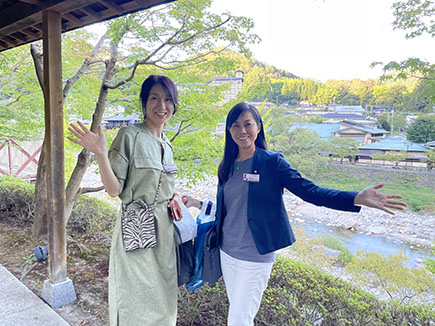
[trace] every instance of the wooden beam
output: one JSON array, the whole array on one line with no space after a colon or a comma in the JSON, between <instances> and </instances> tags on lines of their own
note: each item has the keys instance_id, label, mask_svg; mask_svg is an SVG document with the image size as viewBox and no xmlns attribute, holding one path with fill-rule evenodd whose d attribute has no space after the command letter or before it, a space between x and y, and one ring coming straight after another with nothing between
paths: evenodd
<instances>
[{"instance_id":1,"label":"wooden beam","mask_svg":"<svg viewBox=\"0 0 435 326\"><path fill-rule=\"evenodd\" d=\"M16 40L9 36L5 36L7 37L3 37L1 40L6 43L9 44L13 45L14 46L18 45L18 42Z\"/></svg>"},{"instance_id":2,"label":"wooden beam","mask_svg":"<svg viewBox=\"0 0 435 326\"><path fill-rule=\"evenodd\" d=\"M49 281L54 284L65 281L67 276L66 269L66 229L65 204L64 148L63 109L62 78L61 45L61 16L59 13L47 10L42 12L43 30L43 52L44 74L44 93L46 125L45 123L48 155L48 179L47 177L48 193L47 204L49 251Z\"/></svg>"},{"instance_id":3,"label":"wooden beam","mask_svg":"<svg viewBox=\"0 0 435 326\"><path fill-rule=\"evenodd\" d=\"M103 16L99 13L94 10L90 7L82 7L81 10L85 12L90 16L92 17L92 20L97 21L101 21L101 20ZM98 19L95 19L96 18Z\"/></svg>"},{"instance_id":4,"label":"wooden beam","mask_svg":"<svg viewBox=\"0 0 435 326\"><path fill-rule=\"evenodd\" d=\"M69 20L70 21L74 22L76 25L81 26L83 25L83 21L81 21L81 20L77 18L73 15L69 13L67 13L63 15L64 18Z\"/></svg>"},{"instance_id":5,"label":"wooden beam","mask_svg":"<svg viewBox=\"0 0 435 326\"><path fill-rule=\"evenodd\" d=\"M32 31L32 28L28 27L30 28L26 28L20 31L21 32L32 37L37 38L41 37L41 34L35 33L36 32Z\"/></svg>"},{"instance_id":6,"label":"wooden beam","mask_svg":"<svg viewBox=\"0 0 435 326\"><path fill-rule=\"evenodd\" d=\"M121 6L117 5L114 1L110 0L100 0L100 2L104 3L106 6L112 9L118 13L118 14L122 14L124 11L124 10Z\"/></svg>"},{"instance_id":7,"label":"wooden beam","mask_svg":"<svg viewBox=\"0 0 435 326\"><path fill-rule=\"evenodd\" d=\"M43 1L35 0L18 0L21 2L30 4L35 5L43 5L44 3Z\"/></svg>"},{"instance_id":8,"label":"wooden beam","mask_svg":"<svg viewBox=\"0 0 435 326\"><path fill-rule=\"evenodd\" d=\"M145 8L149 8L156 5L162 4L168 1L156 0L133 0L137 3L142 7Z\"/></svg>"},{"instance_id":9,"label":"wooden beam","mask_svg":"<svg viewBox=\"0 0 435 326\"><path fill-rule=\"evenodd\" d=\"M27 34L22 33L19 31L15 33L14 32L13 37L14 37L19 40L23 42L27 42L29 38L25 35Z\"/></svg>"}]
</instances>

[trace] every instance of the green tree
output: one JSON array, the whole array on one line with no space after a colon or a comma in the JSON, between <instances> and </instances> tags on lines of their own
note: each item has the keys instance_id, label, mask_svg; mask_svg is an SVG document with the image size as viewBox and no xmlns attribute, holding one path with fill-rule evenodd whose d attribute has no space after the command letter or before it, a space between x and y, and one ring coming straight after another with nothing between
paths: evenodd
<instances>
[{"instance_id":1,"label":"green tree","mask_svg":"<svg viewBox=\"0 0 435 326\"><path fill-rule=\"evenodd\" d=\"M23 139L29 136L37 136L43 127L43 115L44 109L42 92L35 75L33 66L28 47L17 47L4 52L0 57L0 141L10 138L16 140Z\"/></svg>"},{"instance_id":2,"label":"green tree","mask_svg":"<svg viewBox=\"0 0 435 326\"><path fill-rule=\"evenodd\" d=\"M428 170L434 169L433 168L435 164L435 150L432 149L425 152L426 156L425 162L426 162Z\"/></svg>"},{"instance_id":3,"label":"green tree","mask_svg":"<svg viewBox=\"0 0 435 326\"><path fill-rule=\"evenodd\" d=\"M435 140L435 116L420 116L411 123L406 132L407 138L410 142L423 143L429 142Z\"/></svg>"},{"instance_id":4,"label":"green tree","mask_svg":"<svg viewBox=\"0 0 435 326\"><path fill-rule=\"evenodd\" d=\"M377 253L372 252L368 253L358 252L351 262L346 266L346 270L353 274L356 280L374 283L383 289L390 299L399 301L402 304L408 304L412 303L414 298L424 298L427 292L435 290L434 275L429 274L424 268L416 269L407 268L404 263L409 259L401 253L394 255L382 256Z\"/></svg>"},{"instance_id":5,"label":"green tree","mask_svg":"<svg viewBox=\"0 0 435 326\"><path fill-rule=\"evenodd\" d=\"M373 159L376 159L386 161L394 162L396 168L398 168L400 162L407 160L408 154L406 151L401 151L399 152L388 152L384 154L375 154L377 155L373 156Z\"/></svg>"},{"instance_id":6,"label":"green tree","mask_svg":"<svg viewBox=\"0 0 435 326\"><path fill-rule=\"evenodd\" d=\"M424 262L423 262L427 270L434 274L435 274L435 259L433 258L429 258L429 257L425 259ZM432 247L432 253L435 257L435 243Z\"/></svg>"},{"instance_id":7,"label":"green tree","mask_svg":"<svg viewBox=\"0 0 435 326\"><path fill-rule=\"evenodd\" d=\"M358 150L358 142L351 138L333 137L329 140L332 145L334 156L340 158L340 163L342 164L344 158L348 158L352 161L354 158Z\"/></svg>"},{"instance_id":8,"label":"green tree","mask_svg":"<svg viewBox=\"0 0 435 326\"><path fill-rule=\"evenodd\" d=\"M280 135L277 139L274 148L282 153L294 168L301 172L305 176L312 178L316 177L320 173L324 172L327 168L328 162L328 156L331 150L330 145L319 137L315 132L304 128L297 128L286 134Z\"/></svg>"},{"instance_id":9,"label":"green tree","mask_svg":"<svg viewBox=\"0 0 435 326\"><path fill-rule=\"evenodd\" d=\"M393 28L406 31L406 39L417 37L423 34L427 34L434 38L435 34L435 21L433 17L435 14L435 2L428 0L409 0L405 1L398 1L393 4L394 14L395 19L393 23ZM432 104L435 103L435 64L429 62L418 58L409 58L400 62L392 61L383 66L384 74L383 80L394 79L406 79L410 77L414 77L419 79L422 86L421 97L428 97ZM384 65L380 62L375 62L371 66Z\"/></svg>"},{"instance_id":10,"label":"green tree","mask_svg":"<svg viewBox=\"0 0 435 326\"><path fill-rule=\"evenodd\" d=\"M391 129L392 125L394 129L393 132L395 133L400 132L404 130L406 126L406 118L403 116L399 114L389 113L383 113L377 117L377 123L379 127L387 131L391 131Z\"/></svg>"},{"instance_id":11,"label":"green tree","mask_svg":"<svg viewBox=\"0 0 435 326\"><path fill-rule=\"evenodd\" d=\"M86 76L91 75L99 80L96 87L97 93L92 102L92 121L89 128L94 132L101 121L107 105L127 111L141 112L137 100L142 80L151 73L164 73L176 81L181 93L180 112L168 123L169 134L175 145L181 135L195 139L195 146L203 149L205 153L192 152L192 156L182 157L191 164L179 161L182 168L200 172L205 170L213 173L213 169L207 169L218 151L207 146L207 142L211 142L212 133L217 121L223 114L219 112L219 107L211 104L220 102L213 90L206 91L208 82L212 74L235 66L227 58L210 62L211 55L216 56L230 46L242 54L250 55L247 44L258 42L259 38L250 32L253 27L253 20L227 13L220 15L209 12L210 0L195 1L189 0L180 0L162 7L133 14L109 21L107 31L94 48L90 47L80 62L79 67L72 65L70 77L66 81L64 87L65 108L74 110L74 104L70 95L75 92L87 92L87 88L78 88L79 82ZM84 174L91 161L91 156L88 151L82 150L66 187L66 216L69 217L73 202L84 190L80 185ZM45 202L46 190L44 164L45 156L42 152L38 173L36 190L37 202ZM46 219L43 211L35 217L34 234L39 235L46 232ZM38 76L42 76L41 54L37 44L32 44L32 52ZM186 139L180 142L180 151L184 154L191 153L185 149L192 147L192 142ZM202 131L201 135L195 134L195 130L208 128L208 132ZM90 114L81 116L77 114L76 118L90 118ZM195 95L187 96L188 90L194 91ZM211 74L200 74L207 69ZM184 176L192 174L183 170ZM182 158L175 151L176 158ZM217 44L225 46L217 49Z\"/></svg>"},{"instance_id":12,"label":"green tree","mask_svg":"<svg viewBox=\"0 0 435 326\"><path fill-rule=\"evenodd\" d=\"M338 91L335 89L322 84L318 87L315 95L313 100L312 101L313 104L329 104L333 103L336 98L338 98Z\"/></svg>"}]
</instances>

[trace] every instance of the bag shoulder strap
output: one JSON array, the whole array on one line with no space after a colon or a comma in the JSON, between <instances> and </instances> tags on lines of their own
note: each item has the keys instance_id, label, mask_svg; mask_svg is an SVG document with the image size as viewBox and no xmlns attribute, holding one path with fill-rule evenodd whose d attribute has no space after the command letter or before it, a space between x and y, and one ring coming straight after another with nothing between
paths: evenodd
<instances>
[{"instance_id":1,"label":"bag shoulder strap","mask_svg":"<svg viewBox=\"0 0 435 326\"><path fill-rule=\"evenodd\" d=\"M159 180L156 193L153 204L152 206L155 207L157 203L159 196L161 188L162 177L163 173L161 169L160 173ZM135 135L135 136L133 144L133 152L135 151L137 139L140 133L143 132L142 130L136 127L137 131ZM161 162L163 166L163 164L164 150L162 145L160 143L161 153ZM130 172L132 168L132 164L133 160L131 159L130 159L130 166L129 168ZM130 173L129 171L128 177L130 177Z\"/></svg>"}]
</instances>

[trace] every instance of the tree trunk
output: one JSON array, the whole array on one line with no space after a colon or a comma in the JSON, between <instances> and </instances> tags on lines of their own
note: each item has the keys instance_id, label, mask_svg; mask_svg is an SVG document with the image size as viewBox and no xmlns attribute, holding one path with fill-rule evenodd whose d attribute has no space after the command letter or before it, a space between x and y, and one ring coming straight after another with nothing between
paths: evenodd
<instances>
[{"instance_id":1,"label":"tree trunk","mask_svg":"<svg viewBox=\"0 0 435 326\"><path fill-rule=\"evenodd\" d=\"M44 135L41 153L39 158L35 188L35 201L36 205L34 221L32 228L32 234L36 237L41 237L47 235L48 230L47 201L47 164L46 160L47 154L46 142L45 137L48 135ZM44 94L43 69L42 56L39 45L36 43L32 43L30 49L37 76L40 86Z\"/></svg>"},{"instance_id":2,"label":"tree trunk","mask_svg":"<svg viewBox=\"0 0 435 326\"><path fill-rule=\"evenodd\" d=\"M75 200L80 194L80 184L89 165L91 160L91 156L89 151L83 149L78 157L77 162L67 186L66 191L66 219L68 222ZM113 77L115 70L117 49L117 45L112 45L111 50L110 59L106 63L106 69L104 74L97 104L92 118L91 131L97 132L97 126L101 124L102 119L107 100L109 90L107 86Z\"/></svg>"},{"instance_id":3,"label":"tree trunk","mask_svg":"<svg viewBox=\"0 0 435 326\"><path fill-rule=\"evenodd\" d=\"M47 198L47 173L46 154L47 150L45 146L46 142L45 137L49 135L45 135L38 165L35 193L36 208L34 222L32 226L32 234L36 237L46 236L48 231L47 226L47 212L46 208ZM91 63L90 59L100 50L106 35L103 35L93 50L90 57L85 60L74 76L67 81L63 93L64 101L72 87L77 81L86 71L89 67ZM42 61L43 57L41 53L39 45L37 43L33 43L30 48L37 76L42 90L43 90L43 65ZM85 165L84 171L85 171L90 161L90 157L89 153L81 153L79 156L78 162ZM74 199L73 199L67 212L66 219L69 217ZM80 175L77 177L79 186L84 173L84 172ZM108 81L104 80L103 85ZM101 119L100 117L99 123L101 123ZM104 112L104 105L102 109ZM113 76L113 73L109 76ZM68 201L68 195L66 199Z\"/></svg>"},{"instance_id":4,"label":"tree trunk","mask_svg":"<svg viewBox=\"0 0 435 326\"><path fill-rule=\"evenodd\" d=\"M34 222L32 226L32 235L35 237L40 237L46 235L48 231L47 226L48 220L46 202L47 204L47 176L46 151L47 151L46 146L45 138L44 137L41 153L39 158L35 188L35 200L36 206L35 213Z\"/></svg>"}]
</instances>

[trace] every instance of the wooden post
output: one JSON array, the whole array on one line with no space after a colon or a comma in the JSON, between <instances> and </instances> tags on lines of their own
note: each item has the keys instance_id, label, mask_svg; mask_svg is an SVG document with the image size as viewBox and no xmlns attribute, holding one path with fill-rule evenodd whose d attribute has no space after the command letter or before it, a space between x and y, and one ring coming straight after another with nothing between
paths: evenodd
<instances>
[{"instance_id":1,"label":"wooden post","mask_svg":"<svg viewBox=\"0 0 435 326\"><path fill-rule=\"evenodd\" d=\"M7 140L8 147L7 145L8 151L8 155L9 171L9 175L13 176L12 175L13 168L12 165L12 158L11 145L10 140Z\"/></svg>"},{"instance_id":2,"label":"wooden post","mask_svg":"<svg viewBox=\"0 0 435 326\"><path fill-rule=\"evenodd\" d=\"M44 75L45 122L46 142L48 152L48 196L47 201L49 249L49 279L51 283L59 283L65 281L67 276L66 269L66 232L65 209L65 190L64 157L63 104L62 81L61 42L61 17L59 13L51 11L43 11L43 53Z\"/></svg>"}]
</instances>

